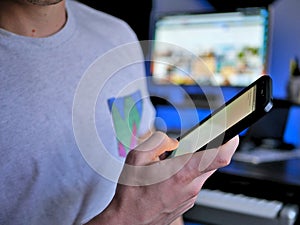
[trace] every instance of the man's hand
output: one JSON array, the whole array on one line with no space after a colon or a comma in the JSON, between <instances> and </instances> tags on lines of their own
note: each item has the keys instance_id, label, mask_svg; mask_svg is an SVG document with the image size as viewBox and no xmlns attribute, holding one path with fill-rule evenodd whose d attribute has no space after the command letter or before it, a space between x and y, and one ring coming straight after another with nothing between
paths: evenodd
<instances>
[{"instance_id":1,"label":"man's hand","mask_svg":"<svg viewBox=\"0 0 300 225\"><path fill-rule=\"evenodd\" d=\"M205 151L200 151L193 154L188 154L169 159L161 160L159 156L165 152L176 149L178 145L177 141L168 137L167 135L161 132L155 132L152 136L129 153L126 159L124 167L120 177L114 198L108 207L98 216L91 221L91 224L128 224L133 225L137 224L158 225L165 225L169 224L193 206L198 194L207 178L212 175L215 170L221 167L228 165L236 148L239 140L237 136L217 149L212 149Z\"/></svg>"}]
</instances>

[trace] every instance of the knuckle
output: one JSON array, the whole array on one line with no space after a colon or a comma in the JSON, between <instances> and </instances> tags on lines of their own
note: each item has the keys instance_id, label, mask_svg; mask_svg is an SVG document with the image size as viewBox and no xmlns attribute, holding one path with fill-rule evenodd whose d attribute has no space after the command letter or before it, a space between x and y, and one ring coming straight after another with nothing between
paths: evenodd
<instances>
[{"instance_id":1,"label":"knuckle","mask_svg":"<svg viewBox=\"0 0 300 225\"><path fill-rule=\"evenodd\" d=\"M199 193L199 188L195 187L191 189L189 195L190 193L190 197L195 200L196 200L197 197Z\"/></svg>"},{"instance_id":2,"label":"knuckle","mask_svg":"<svg viewBox=\"0 0 300 225\"><path fill-rule=\"evenodd\" d=\"M159 138L163 140L168 138L167 134L161 131L157 131L153 134L155 135L159 137L161 137Z\"/></svg>"},{"instance_id":3,"label":"knuckle","mask_svg":"<svg viewBox=\"0 0 300 225\"><path fill-rule=\"evenodd\" d=\"M167 136L168 135L164 133L159 131L160 139L162 144L167 144L167 143L169 139L169 137Z\"/></svg>"},{"instance_id":4,"label":"knuckle","mask_svg":"<svg viewBox=\"0 0 300 225\"><path fill-rule=\"evenodd\" d=\"M133 149L134 150L129 151L129 153L127 155L126 159L126 163L134 165L138 162L139 156L138 157L139 153L138 151Z\"/></svg>"},{"instance_id":5,"label":"knuckle","mask_svg":"<svg viewBox=\"0 0 300 225\"><path fill-rule=\"evenodd\" d=\"M219 156L218 158L217 156L217 164L222 167L226 166L230 164L231 160L230 158L226 157Z\"/></svg>"},{"instance_id":6,"label":"knuckle","mask_svg":"<svg viewBox=\"0 0 300 225\"><path fill-rule=\"evenodd\" d=\"M134 150L129 151L128 155L127 153L127 158L129 158L133 159L137 157L137 150L133 149Z\"/></svg>"},{"instance_id":7,"label":"knuckle","mask_svg":"<svg viewBox=\"0 0 300 225\"><path fill-rule=\"evenodd\" d=\"M185 182L189 179L187 179L187 175L183 173L181 172L183 171L180 171L174 175L174 182L178 184L182 184L187 183Z\"/></svg>"},{"instance_id":8,"label":"knuckle","mask_svg":"<svg viewBox=\"0 0 300 225\"><path fill-rule=\"evenodd\" d=\"M174 178L176 183L185 184L183 185L188 184L194 180L198 173L197 174L197 170L194 169L189 167L190 166L185 166L185 167L180 170L180 171L176 173Z\"/></svg>"}]
</instances>

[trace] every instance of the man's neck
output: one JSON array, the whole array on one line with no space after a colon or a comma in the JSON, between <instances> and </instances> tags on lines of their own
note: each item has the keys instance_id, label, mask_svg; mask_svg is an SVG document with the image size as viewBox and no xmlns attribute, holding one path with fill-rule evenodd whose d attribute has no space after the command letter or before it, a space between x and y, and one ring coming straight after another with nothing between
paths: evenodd
<instances>
[{"instance_id":1,"label":"man's neck","mask_svg":"<svg viewBox=\"0 0 300 225\"><path fill-rule=\"evenodd\" d=\"M65 6L65 1L63 1L54 5L46 6L40 6L23 3L19 3L18 1L12 1L0 0L0 27L6 30L19 35L34 37L46 37L51 35L59 31L63 27L66 22L67 18Z\"/></svg>"}]
</instances>

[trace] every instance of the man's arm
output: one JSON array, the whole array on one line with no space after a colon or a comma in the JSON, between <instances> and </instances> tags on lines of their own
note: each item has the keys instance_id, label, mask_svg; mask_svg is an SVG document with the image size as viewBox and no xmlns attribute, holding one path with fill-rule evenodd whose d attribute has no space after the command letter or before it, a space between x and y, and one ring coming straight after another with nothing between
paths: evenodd
<instances>
[{"instance_id":1,"label":"man's arm","mask_svg":"<svg viewBox=\"0 0 300 225\"><path fill-rule=\"evenodd\" d=\"M155 131L156 129L155 128L151 128L151 129L139 138L139 142L140 144L150 137L151 137L151 136ZM183 217L181 216L179 217L170 224L171 225L184 225Z\"/></svg>"}]
</instances>

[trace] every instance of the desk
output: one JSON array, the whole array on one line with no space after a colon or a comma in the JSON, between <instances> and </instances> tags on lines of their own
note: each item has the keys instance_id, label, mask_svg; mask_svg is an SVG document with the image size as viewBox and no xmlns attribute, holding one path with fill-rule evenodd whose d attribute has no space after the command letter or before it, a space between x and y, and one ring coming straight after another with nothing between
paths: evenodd
<instances>
[{"instance_id":1,"label":"desk","mask_svg":"<svg viewBox=\"0 0 300 225\"><path fill-rule=\"evenodd\" d=\"M253 178L257 180L263 180L277 182L286 185L298 186L300 190L300 158L296 159L292 159L283 161L266 163L259 164L257 165L249 163L238 162L233 160L228 166L223 168L219 170L220 173L229 174L240 176L247 178Z\"/></svg>"},{"instance_id":2,"label":"desk","mask_svg":"<svg viewBox=\"0 0 300 225\"><path fill-rule=\"evenodd\" d=\"M215 189L230 193L239 194L243 194L252 197L269 200L275 200L283 202L285 204L296 204L300 207L300 159L291 159L285 161L259 164L257 165L248 163L233 161L227 166L219 170L209 178L203 187L204 188L215 190ZM300 219L298 218L296 224L300 224Z\"/></svg>"}]
</instances>

